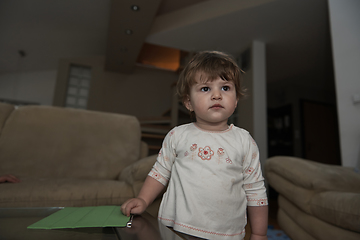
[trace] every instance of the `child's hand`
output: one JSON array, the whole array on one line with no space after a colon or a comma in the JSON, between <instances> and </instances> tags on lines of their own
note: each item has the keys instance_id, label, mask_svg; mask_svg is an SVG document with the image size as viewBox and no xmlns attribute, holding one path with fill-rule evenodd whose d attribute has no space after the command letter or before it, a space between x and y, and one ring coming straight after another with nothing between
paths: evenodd
<instances>
[{"instance_id":1,"label":"child's hand","mask_svg":"<svg viewBox=\"0 0 360 240\"><path fill-rule=\"evenodd\" d=\"M268 240L267 236L258 235L252 234L250 236L250 240Z\"/></svg>"},{"instance_id":2,"label":"child's hand","mask_svg":"<svg viewBox=\"0 0 360 240\"><path fill-rule=\"evenodd\" d=\"M16 177L10 174L8 174L6 175L0 176L0 183L8 182L13 183L17 183L21 181Z\"/></svg>"},{"instance_id":3,"label":"child's hand","mask_svg":"<svg viewBox=\"0 0 360 240\"><path fill-rule=\"evenodd\" d=\"M130 214L140 214L144 212L146 210L147 206L146 202L143 199L139 198L128 199L125 203L122 204L121 209L122 213L127 216L130 216Z\"/></svg>"}]
</instances>

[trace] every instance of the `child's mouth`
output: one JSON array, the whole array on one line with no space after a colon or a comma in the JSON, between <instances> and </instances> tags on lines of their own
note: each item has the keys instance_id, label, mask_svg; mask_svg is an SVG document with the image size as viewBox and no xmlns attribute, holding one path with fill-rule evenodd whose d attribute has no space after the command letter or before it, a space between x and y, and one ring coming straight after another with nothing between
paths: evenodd
<instances>
[{"instance_id":1,"label":"child's mouth","mask_svg":"<svg viewBox=\"0 0 360 240\"><path fill-rule=\"evenodd\" d=\"M223 106L219 104L215 104L211 106L211 109L218 109L223 108Z\"/></svg>"}]
</instances>

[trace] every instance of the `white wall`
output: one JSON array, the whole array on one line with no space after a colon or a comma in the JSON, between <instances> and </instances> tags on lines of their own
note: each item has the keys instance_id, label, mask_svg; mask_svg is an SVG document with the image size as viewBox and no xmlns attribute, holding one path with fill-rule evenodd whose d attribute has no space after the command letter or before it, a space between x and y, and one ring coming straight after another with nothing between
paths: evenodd
<instances>
[{"instance_id":1,"label":"white wall","mask_svg":"<svg viewBox=\"0 0 360 240\"><path fill-rule=\"evenodd\" d=\"M330 26L332 41L332 46L334 67L336 88L340 137L342 164L344 166L360 167L360 103L354 104L351 97L355 94L360 94L360 5L360 0L328 0L329 10Z\"/></svg>"},{"instance_id":2,"label":"white wall","mask_svg":"<svg viewBox=\"0 0 360 240\"><path fill-rule=\"evenodd\" d=\"M92 92L94 93L91 100L93 104L91 105L90 110L94 110L110 112L116 112L133 115L140 117L152 117L160 116L171 107L172 92L171 87L178 77L177 73L169 71L162 70L143 67L137 67L133 74L120 74L101 71L101 75L96 84L92 84ZM48 71L10 73L0 74L0 99L12 100L36 103L42 105L54 105L53 103L58 72L58 70L50 70ZM103 69L103 57L93 58L97 59L101 59L99 68ZM64 85L67 85L67 76ZM66 77L69 72L65 72Z\"/></svg>"},{"instance_id":3,"label":"white wall","mask_svg":"<svg viewBox=\"0 0 360 240\"><path fill-rule=\"evenodd\" d=\"M56 79L56 70L52 70L48 71L29 72L17 73L12 73L0 74L0 98L5 99L30 102L37 103L43 105L52 105L54 91Z\"/></svg>"},{"instance_id":4,"label":"white wall","mask_svg":"<svg viewBox=\"0 0 360 240\"><path fill-rule=\"evenodd\" d=\"M87 66L92 68L92 77L88 101L87 109L91 110L118 113L133 115L139 118L160 117L165 111L170 110L173 91L171 87L178 78L178 74L176 72L148 67L136 66L132 74L124 74L104 71L105 59L104 55L89 57L62 59L59 62L59 67L56 84L56 90L54 96L54 106L64 106L65 98L67 90L68 76L69 68L72 64L82 66Z\"/></svg>"}]
</instances>

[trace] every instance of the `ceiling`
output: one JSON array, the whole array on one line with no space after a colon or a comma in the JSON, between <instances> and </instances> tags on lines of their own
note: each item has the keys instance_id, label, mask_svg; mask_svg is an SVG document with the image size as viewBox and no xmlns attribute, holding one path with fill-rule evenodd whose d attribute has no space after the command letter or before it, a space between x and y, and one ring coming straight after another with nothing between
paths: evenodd
<instances>
[{"instance_id":1,"label":"ceiling","mask_svg":"<svg viewBox=\"0 0 360 240\"><path fill-rule=\"evenodd\" d=\"M53 70L57 68L58 59L99 55L106 56L106 67L111 71L121 72L133 66L144 42L190 51L207 50L211 49L225 51L237 56L249 46L254 39L266 43L267 69L268 81L285 79L304 71L322 67L329 50L328 10L326 0L206 0L136 0L74 0L70 1L56 0L15 0L0 0L0 74L15 72ZM139 11L130 10L133 4L138 5ZM132 34L125 34L130 29Z\"/></svg>"}]
</instances>

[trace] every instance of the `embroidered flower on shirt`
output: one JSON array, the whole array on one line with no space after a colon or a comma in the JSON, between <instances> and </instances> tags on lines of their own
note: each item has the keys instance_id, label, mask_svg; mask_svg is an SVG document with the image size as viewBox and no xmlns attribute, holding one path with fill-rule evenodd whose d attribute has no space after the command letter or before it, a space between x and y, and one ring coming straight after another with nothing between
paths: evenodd
<instances>
[{"instance_id":1,"label":"embroidered flower on shirt","mask_svg":"<svg viewBox=\"0 0 360 240\"><path fill-rule=\"evenodd\" d=\"M184 156L188 156L189 154L187 150L184 154Z\"/></svg>"},{"instance_id":2,"label":"embroidered flower on shirt","mask_svg":"<svg viewBox=\"0 0 360 240\"><path fill-rule=\"evenodd\" d=\"M223 148L219 148L217 152L218 155L221 156L225 154L225 152Z\"/></svg>"},{"instance_id":3,"label":"embroidered flower on shirt","mask_svg":"<svg viewBox=\"0 0 360 240\"><path fill-rule=\"evenodd\" d=\"M192 146L190 148L191 151L195 151L197 148L197 144L192 144Z\"/></svg>"},{"instance_id":4,"label":"embroidered flower on shirt","mask_svg":"<svg viewBox=\"0 0 360 240\"><path fill-rule=\"evenodd\" d=\"M229 164L232 164L232 160L230 158L226 158L226 162Z\"/></svg>"},{"instance_id":5,"label":"embroidered flower on shirt","mask_svg":"<svg viewBox=\"0 0 360 240\"><path fill-rule=\"evenodd\" d=\"M257 152L253 152L252 156L252 160L254 160L257 156Z\"/></svg>"},{"instance_id":6,"label":"embroidered flower on shirt","mask_svg":"<svg viewBox=\"0 0 360 240\"><path fill-rule=\"evenodd\" d=\"M214 154L214 153L209 146L207 146L203 148L199 148L199 151L198 156L203 160L210 160L211 158Z\"/></svg>"},{"instance_id":7,"label":"embroidered flower on shirt","mask_svg":"<svg viewBox=\"0 0 360 240\"><path fill-rule=\"evenodd\" d=\"M254 168L250 167L246 170L246 174L251 174L254 170Z\"/></svg>"},{"instance_id":8,"label":"embroidered flower on shirt","mask_svg":"<svg viewBox=\"0 0 360 240\"><path fill-rule=\"evenodd\" d=\"M217 152L218 158L217 159L217 163L220 164L222 163L222 158L223 158L225 154L225 150L222 148L218 148Z\"/></svg>"},{"instance_id":9,"label":"embroidered flower on shirt","mask_svg":"<svg viewBox=\"0 0 360 240\"><path fill-rule=\"evenodd\" d=\"M193 143L190 147L190 155L191 153L190 158L192 160L194 160L195 155L196 157L196 152L195 151L197 148L197 144ZM187 156L186 154L185 156Z\"/></svg>"}]
</instances>

